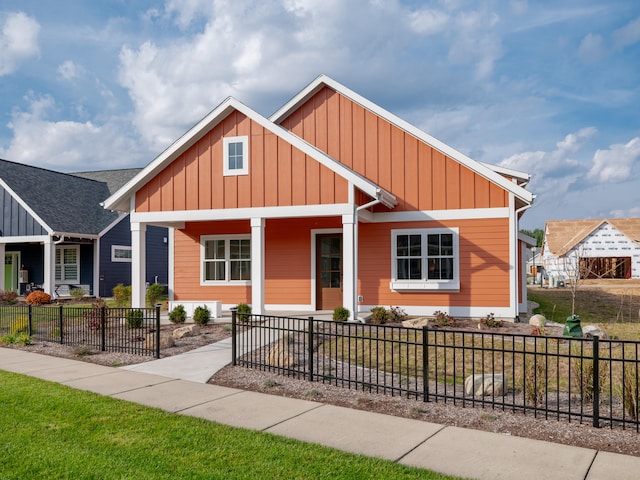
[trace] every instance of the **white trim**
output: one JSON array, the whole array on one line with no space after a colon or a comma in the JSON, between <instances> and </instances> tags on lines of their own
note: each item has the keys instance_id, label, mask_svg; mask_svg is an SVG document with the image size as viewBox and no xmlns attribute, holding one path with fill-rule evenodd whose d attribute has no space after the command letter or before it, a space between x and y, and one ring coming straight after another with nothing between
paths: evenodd
<instances>
[{"instance_id":1,"label":"white trim","mask_svg":"<svg viewBox=\"0 0 640 480\"><path fill-rule=\"evenodd\" d=\"M28 243L43 243L50 240L50 236L46 235L41 235L37 236L16 236L0 237L1 243L5 244Z\"/></svg>"},{"instance_id":2,"label":"white trim","mask_svg":"<svg viewBox=\"0 0 640 480\"><path fill-rule=\"evenodd\" d=\"M130 263L132 262L133 252L131 246L123 245L111 245L111 262L115 262ZM125 257L116 257L115 254L116 250L127 251L131 252L131 256L127 258Z\"/></svg>"},{"instance_id":3,"label":"white trim","mask_svg":"<svg viewBox=\"0 0 640 480\"><path fill-rule=\"evenodd\" d=\"M173 228L169 228L168 231L168 297L169 301L173 301L175 298L175 254L174 249L175 235L175 231Z\"/></svg>"},{"instance_id":4,"label":"white trim","mask_svg":"<svg viewBox=\"0 0 640 480\"><path fill-rule=\"evenodd\" d=\"M146 167L101 204L107 209L125 211L133 211L130 200L138 189L160 173L162 169L196 143L234 111L238 111L282 139L355 185L367 194L374 198L378 198L389 207L395 206L397 202L396 197L371 181L352 170L287 130L275 124L237 100L229 97L157 157Z\"/></svg>"},{"instance_id":5,"label":"white trim","mask_svg":"<svg viewBox=\"0 0 640 480\"><path fill-rule=\"evenodd\" d=\"M145 223L131 222L130 225L132 245L132 262L131 266L132 272L131 276L132 294L131 298L132 308L144 308L146 303L146 235L147 226Z\"/></svg>"},{"instance_id":6,"label":"white trim","mask_svg":"<svg viewBox=\"0 0 640 480\"><path fill-rule=\"evenodd\" d=\"M264 314L264 294L265 272L265 220L261 218L252 218L250 223L251 229L250 254L252 287L251 291L252 309L252 313L259 315Z\"/></svg>"},{"instance_id":7,"label":"white trim","mask_svg":"<svg viewBox=\"0 0 640 480\"><path fill-rule=\"evenodd\" d=\"M128 216L128 213L120 213L117 218L101 231L98 235L101 238L124 219Z\"/></svg>"},{"instance_id":8,"label":"white trim","mask_svg":"<svg viewBox=\"0 0 640 480\"><path fill-rule=\"evenodd\" d=\"M227 235L223 234L217 235L200 235L200 286L248 286L252 285L252 280L230 280L231 273L230 268L230 249L229 240L250 240L250 257L248 261L252 263L253 259L251 257L252 251L251 242L252 238L250 234L237 234ZM204 267L205 253L205 242L210 240L224 240L225 246L225 257L224 261L225 267L225 280L205 280L205 271ZM252 274L254 272L250 270Z\"/></svg>"},{"instance_id":9,"label":"white trim","mask_svg":"<svg viewBox=\"0 0 640 480\"><path fill-rule=\"evenodd\" d=\"M426 228L394 229L390 230L391 238L391 272L390 289L394 291L428 291L432 290L441 291L451 291L456 292L460 290L460 265L459 238L459 230L456 226L455 228ZM428 270L424 262L428 257L427 249L428 249L427 241L428 235L435 234L452 234L453 238L453 279L436 280L426 278ZM396 238L400 235L420 235L422 244L422 253L421 257L423 278L418 280L402 279L397 279L397 244Z\"/></svg>"},{"instance_id":10,"label":"white trim","mask_svg":"<svg viewBox=\"0 0 640 480\"><path fill-rule=\"evenodd\" d=\"M353 213L353 207L348 204L325 204L321 205L313 205L278 207L240 208L231 209L199 210L156 212L147 212L143 213L131 212L131 222L140 222L161 224L165 222L171 223L182 222L220 220L248 220L252 218L292 218L334 216Z\"/></svg>"},{"instance_id":11,"label":"white trim","mask_svg":"<svg viewBox=\"0 0 640 480\"><path fill-rule=\"evenodd\" d=\"M232 137L223 137L223 176L233 176L248 175L249 169L249 145L248 136L236 136ZM229 144L241 143L243 151L242 156L242 168L237 168L231 169L229 163Z\"/></svg>"},{"instance_id":12,"label":"white trim","mask_svg":"<svg viewBox=\"0 0 640 480\"><path fill-rule=\"evenodd\" d=\"M527 203L533 203L534 195L483 164L474 160L431 136L407 122L344 86L326 75L320 75L308 85L268 119L276 124L279 124L311 97L325 86L329 87L347 98L386 120L390 123L410 134L492 182L512 193Z\"/></svg>"},{"instance_id":13,"label":"white trim","mask_svg":"<svg viewBox=\"0 0 640 480\"><path fill-rule=\"evenodd\" d=\"M375 223L407 222L428 221L460 220L477 219L486 219L509 218L509 207L502 207L500 208L462 209L448 210L434 210L420 211L390 212L374 213L370 216L369 221Z\"/></svg>"},{"instance_id":14,"label":"white trim","mask_svg":"<svg viewBox=\"0 0 640 480\"><path fill-rule=\"evenodd\" d=\"M509 223L509 264L510 300L511 315L514 319L518 315L519 305L518 295L519 293L518 289L519 281L518 274L519 270L518 253L518 222L515 211L515 198L513 194L509 194L509 207L510 212Z\"/></svg>"},{"instance_id":15,"label":"white trim","mask_svg":"<svg viewBox=\"0 0 640 480\"><path fill-rule=\"evenodd\" d=\"M266 304L265 307L265 311L269 312L270 311L276 311L280 312L285 311L312 312L316 311L310 303L309 305L303 304Z\"/></svg>"},{"instance_id":16,"label":"white trim","mask_svg":"<svg viewBox=\"0 0 640 480\"><path fill-rule=\"evenodd\" d=\"M0 178L0 186L8 192L15 200L21 206L39 223L41 227L47 231L49 235L53 234L53 230L42 220L22 198L18 195Z\"/></svg>"},{"instance_id":17,"label":"white trim","mask_svg":"<svg viewBox=\"0 0 640 480\"><path fill-rule=\"evenodd\" d=\"M311 301L312 309L315 310L317 305L316 284L317 286L317 271L316 262L317 264L316 239L317 235L332 234L343 234L343 229L339 228L328 228L326 229L311 229L310 233L311 235Z\"/></svg>"},{"instance_id":18,"label":"white trim","mask_svg":"<svg viewBox=\"0 0 640 480\"><path fill-rule=\"evenodd\" d=\"M57 269L59 265L61 270L61 275L60 279L56 278L55 271L54 273L55 285L72 284L77 284L80 282L81 258L80 245L76 244L67 244L63 245L55 245L54 265ZM76 275L74 279L69 279L65 278L65 266L67 265L64 261L64 250L75 250L76 260L75 264L76 268ZM56 262L57 252L60 251L60 263Z\"/></svg>"}]
</instances>

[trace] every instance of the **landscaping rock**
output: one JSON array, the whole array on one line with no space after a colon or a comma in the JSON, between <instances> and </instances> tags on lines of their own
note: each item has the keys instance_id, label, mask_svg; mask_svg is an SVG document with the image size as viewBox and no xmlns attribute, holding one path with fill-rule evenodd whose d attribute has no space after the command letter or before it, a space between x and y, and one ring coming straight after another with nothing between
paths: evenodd
<instances>
[{"instance_id":1,"label":"landscaping rock","mask_svg":"<svg viewBox=\"0 0 640 480\"><path fill-rule=\"evenodd\" d=\"M534 314L529 320L529 324L536 327L544 328L546 321L546 317L545 319L544 315L538 314Z\"/></svg>"},{"instance_id":2,"label":"landscaping rock","mask_svg":"<svg viewBox=\"0 0 640 480\"><path fill-rule=\"evenodd\" d=\"M172 335L174 339L180 339L185 337L196 336L200 335L200 326L196 324L192 325L189 325L178 328L174 330Z\"/></svg>"},{"instance_id":3,"label":"landscaping rock","mask_svg":"<svg viewBox=\"0 0 640 480\"><path fill-rule=\"evenodd\" d=\"M421 328L425 326L428 326L429 319L426 317L422 317L420 318L405 320L402 323L403 326L409 328Z\"/></svg>"},{"instance_id":4,"label":"landscaping rock","mask_svg":"<svg viewBox=\"0 0 640 480\"><path fill-rule=\"evenodd\" d=\"M465 383L465 395L472 396L485 396L490 395L501 396L505 395L507 388L507 378L502 374L476 374L466 378Z\"/></svg>"},{"instance_id":5,"label":"landscaping rock","mask_svg":"<svg viewBox=\"0 0 640 480\"><path fill-rule=\"evenodd\" d=\"M175 346L175 342L173 336L168 333L160 333L160 350ZM154 348L155 342L155 331L146 335L145 340L145 348Z\"/></svg>"},{"instance_id":6,"label":"landscaping rock","mask_svg":"<svg viewBox=\"0 0 640 480\"><path fill-rule=\"evenodd\" d=\"M597 335L601 339L609 339L609 335L602 329L596 325L589 325L582 327L583 338L592 338Z\"/></svg>"},{"instance_id":7,"label":"landscaping rock","mask_svg":"<svg viewBox=\"0 0 640 480\"><path fill-rule=\"evenodd\" d=\"M275 367L290 368L296 366L296 362L294 357L289 351L289 344L286 342L277 342L270 350L267 359L267 364Z\"/></svg>"}]
</instances>

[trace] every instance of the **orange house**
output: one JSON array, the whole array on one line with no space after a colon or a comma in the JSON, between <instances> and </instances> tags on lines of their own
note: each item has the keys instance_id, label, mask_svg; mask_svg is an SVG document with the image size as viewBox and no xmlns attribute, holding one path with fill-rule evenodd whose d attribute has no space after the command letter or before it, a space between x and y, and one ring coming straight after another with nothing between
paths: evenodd
<instances>
[{"instance_id":1,"label":"orange house","mask_svg":"<svg viewBox=\"0 0 640 480\"><path fill-rule=\"evenodd\" d=\"M144 233L148 225L169 227L170 306L183 303L188 310L202 304L214 305L214 315L241 302L251 304L254 314L280 310L318 311L342 306L364 318L374 306L401 306L408 314L431 315L437 309L458 317L481 317L493 312L496 317L514 319L526 308L523 256L525 247L518 226L520 217L535 198L525 187L530 175L476 162L322 74L268 119L229 97L105 202L105 208L130 212L133 238L132 289L134 306L144 305Z\"/></svg>"}]
</instances>

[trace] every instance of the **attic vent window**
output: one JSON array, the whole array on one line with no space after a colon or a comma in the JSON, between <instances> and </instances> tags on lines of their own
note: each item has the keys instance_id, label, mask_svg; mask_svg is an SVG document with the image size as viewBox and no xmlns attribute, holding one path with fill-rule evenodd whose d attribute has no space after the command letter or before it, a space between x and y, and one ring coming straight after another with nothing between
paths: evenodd
<instances>
[{"instance_id":1,"label":"attic vent window","mask_svg":"<svg viewBox=\"0 0 640 480\"><path fill-rule=\"evenodd\" d=\"M225 137L223 143L223 159L224 165L223 172L225 176L244 175L248 174L249 153L247 136L239 136L237 137Z\"/></svg>"}]
</instances>

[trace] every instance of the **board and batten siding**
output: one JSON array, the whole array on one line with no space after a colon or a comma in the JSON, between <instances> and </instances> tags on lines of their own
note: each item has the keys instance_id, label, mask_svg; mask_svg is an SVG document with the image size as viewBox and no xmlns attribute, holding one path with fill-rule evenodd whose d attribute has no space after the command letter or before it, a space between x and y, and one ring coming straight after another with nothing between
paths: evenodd
<instances>
[{"instance_id":1,"label":"board and batten siding","mask_svg":"<svg viewBox=\"0 0 640 480\"><path fill-rule=\"evenodd\" d=\"M509 252L509 219L471 219L469 220L396 223L359 223L360 250L359 263L359 294L363 296L363 303L367 305L397 305L410 306L447 305L455 307L471 306L476 307L506 307L510 305L509 285L510 279ZM391 230L399 228L453 228L459 228L460 292L416 291L392 291L389 286L391 279L392 263Z\"/></svg>"},{"instance_id":2,"label":"board and batten siding","mask_svg":"<svg viewBox=\"0 0 640 480\"><path fill-rule=\"evenodd\" d=\"M282 126L396 196L399 202L393 211L466 209L507 207L509 203L508 193L501 187L474 172L408 133L328 87L324 87L283 121Z\"/></svg>"},{"instance_id":3,"label":"board and batten siding","mask_svg":"<svg viewBox=\"0 0 640 480\"><path fill-rule=\"evenodd\" d=\"M0 219L0 236L6 237L17 236L36 236L48 234L44 227L5 189L0 186L0 211L2 215Z\"/></svg>"},{"instance_id":4,"label":"board and batten siding","mask_svg":"<svg viewBox=\"0 0 640 480\"><path fill-rule=\"evenodd\" d=\"M308 205L346 203L348 199L348 185L347 181L240 112L234 111L195 144L136 192L136 211L143 212L220 209L279 206ZM223 176L223 137L249 136L249 162L248 175Z\"/></svg>"}]
</instances>

